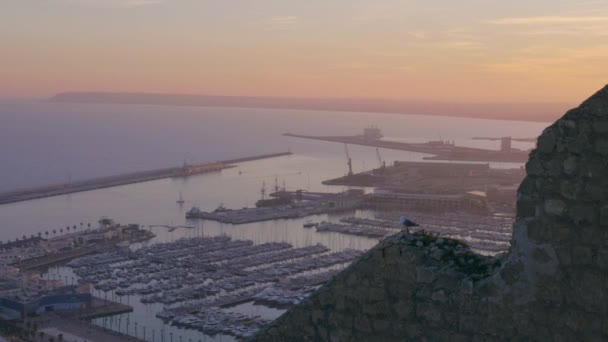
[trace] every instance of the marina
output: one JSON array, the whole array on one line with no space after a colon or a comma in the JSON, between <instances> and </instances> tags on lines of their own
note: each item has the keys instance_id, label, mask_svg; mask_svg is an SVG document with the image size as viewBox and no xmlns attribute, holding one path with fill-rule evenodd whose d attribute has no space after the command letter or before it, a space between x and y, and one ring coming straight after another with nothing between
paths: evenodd
<instances>
[{"instance_id":1,"label":"marina","mask_svg":"<svg viewBox=\"0 0 608 342\"><path fill-rule=\"evenodd\" d=\"M328 280L338 267L343 268L363 253L358 250L346 250L332 253L329 248L319 245L297 248L287 243L267 243L256 245L251 241L233 240L225 236L211 237L198 237L153 245L135 250L123 250L103 253L76 259L67 264L83 282L89 282L98 290L112 293L118 297L138 295L143 304L162 303L166 309L157 316L174 325L197 329L209 334L220 332L240 337L247 337L269 322L256 317L251 317L241 314L224 312L223 308L250 301L261 303L272 303L279 308L299 303L311 290L311 286L316 286Z\"/></svg>"}]
</instances>

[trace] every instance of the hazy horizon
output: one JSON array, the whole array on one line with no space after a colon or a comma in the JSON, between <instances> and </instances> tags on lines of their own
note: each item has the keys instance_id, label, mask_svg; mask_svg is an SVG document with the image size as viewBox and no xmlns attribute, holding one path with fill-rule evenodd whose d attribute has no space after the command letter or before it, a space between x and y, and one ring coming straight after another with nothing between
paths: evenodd
<instances>
[{"instance_id":1,"label":"hazy horizon","mask_svg":"<svg viewBox=\"0 0 608 342\"><path fill-rule=\"evenodd\" d=\"M506 3L475 0L462 3L388 0L381 2L339 0L329 3L316 0L305 3L273 0L264 3L176 0L54 0L35 2L8 0L0 4L0 35L5 43L3 61L0 66L0 98L44 98L67 91L124 92L227 96L374 99L409 101L461 103L579 103L590 93L604 85L608 79L608 45L603 43L608 27L608 4L600 1L543 0L532 3L521 0Z\"/></svg>"},{"instance_id":2,"label":"hazy horizon","mask_svg":"<svg viewBox=\"0 0 608 342\"><path fill-rule=\"evenodd\" d=\"M566 103L552 102L529 102L525 103L509 102L461 102L406 100L373 98L338 98L324 97L320 98L306 97L267 97L195 94L119 92L61 92L45 100L53 102L94 103L170 105L205 107L228 107L282 109L300 109L322 111L358 112L373 113L410 114L467 117L490 119L549 122L554 120L575 105Z\"/></svg>"}]
</instances>

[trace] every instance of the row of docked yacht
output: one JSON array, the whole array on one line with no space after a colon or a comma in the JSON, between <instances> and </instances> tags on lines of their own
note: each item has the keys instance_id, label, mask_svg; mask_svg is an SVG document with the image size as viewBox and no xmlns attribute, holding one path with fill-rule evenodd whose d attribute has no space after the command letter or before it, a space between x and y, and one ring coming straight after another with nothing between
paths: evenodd
<instances>
[{"instance_id":1,"label":"row of docked yacht","mask_svg":"<svg viewBox=\"0 0 608 342\"><path fill-rule=\"evenodd\" d=\"M185 314L172 317L170 322L174 325L199 330L209 335L222 334L232 335L241 338L250 338L261 328L270 323L270 320L263 319L259 316L251 316L239 313L229 312L221 310L211 312L205 311Z\"/></svg>"},{"instance_id":2,"label":"row of docked yacht","mask_svg":"<svg viewBox=\"0 0 608 342\"><path fill-rule=\"evenodd\" d=\"M255 245L250 240L233 240L226 236L213 237L198 237L144 247L133 251L128 249L103 253L74 260L69 265L82 280L92 283L97 290L112 291L118 296L133 295L143 303L163 303L164 309L158 316L173 324L199 329L208 333L219 332L245 337L256 331L266 321L257 319L250 321L241 319L235 320L233 316L226 316L222 308L247 301L255 302L255 295L270 288L264 297L267 303L294 303L306 297L311 289L304 289L304 284L312 283L316 284L330 278L330 273L346 266L355 258L361 255L362 251L349 249L332 253L329 248L320 244L298 248L284 242L277 242ZM275 284L292 278L292 284L303 284L298 288L291 290ZM214 324L213 317L224 317Z\"/></svg>"},{"instance_id":3,"label":"row of docked yacht","mask_svg":"<svg viewBox=\"0 0 608 342\"><path fill-rule=\"evenodd\" d=\"M372 238L381 238L397 233L397 231L378 227L364 226L352 225L338 224L326 222L320 222L316 229L319 232L334 232L367 237Z\"/></svg>"}]
</instances>

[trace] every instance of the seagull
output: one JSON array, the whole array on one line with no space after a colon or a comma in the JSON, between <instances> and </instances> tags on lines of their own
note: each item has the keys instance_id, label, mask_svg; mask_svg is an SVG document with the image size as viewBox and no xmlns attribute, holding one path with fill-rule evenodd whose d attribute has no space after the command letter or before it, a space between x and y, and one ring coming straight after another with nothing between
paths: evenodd
<instances>
[{"instance_id":1,"label":"seagull","mask_svg":"<svg viewBox=\"0 0 608 342\"><path fill-rule=\"evenodd\" d=\"M419 226L419 225L411 220L404 216L401 216L400 219L400 224L405 227L415 227Z\"/></svg>"}]
</instances>

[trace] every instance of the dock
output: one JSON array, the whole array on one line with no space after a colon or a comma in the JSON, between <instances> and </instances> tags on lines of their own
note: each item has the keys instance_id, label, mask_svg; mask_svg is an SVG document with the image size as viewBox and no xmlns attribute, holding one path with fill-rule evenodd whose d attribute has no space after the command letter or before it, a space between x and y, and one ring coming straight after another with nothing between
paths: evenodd
<instances>
[{"instance_id":1,"label":"dock","mask_svg":"<svg viewBox=\"0 0 608 342\"><path fill-rule=\"evenodd\" d=\"M334 209L323 203L317 202L317 203L295 204L297 205L266 208L225 209L211 212L204 212L196 209L192 210L187 213L187 218L192 219L202 219L237 225L241 224L281 219L292 219L331 212Z\"/></svg>"},{"instance_id":2,"label":"dock","mask_svg":"<svg viewBox=\"0 0 608 342\"><path fill-rule=\"evenodd\" d=\"M309 216L334 212L356 210L363 202L365 197L364 192L357 190L351 190L340 193L310 193L299 190L294 192L284 191L271 194L271 197L277 197L294 199L295 203L287 205L282 205L269 207L234 209L229 209L221 207L211 212L205 212L196 207L194 207L186 213L186 219L202 219L237 225L241 224L273 220L282 219L290 219L301 218Z\"/></svg>"},{"instance_id":3,"label":"dock","mask_svg":"<svg viewBox=\"0 0 608 342\"><path fill-rule=\"evenodd\" d=\"M432 155L423 159L432 160L443 160L487 162L524 162L528 160L529 151L525 151L511 148L509 143L508 150L491 150L476 148L457 146L450 142L442 141L432 141L424 143L409 143L377 139L372 139L363 135L351 136L315 136L286 133L284 136L304 139L356 145L396 150L422 153Z\"/></svg>"},{"instance_id":4,"label":"dock","mask_svg":"<svg viewBox=\"0 0 608 342\"><path fill-rule=\"evenodd\" d=\"M118 303L107 300L100 298L94 297L92 300L91 307L83 309L69 311L59 314L63 317L70 318L75 318L81 320L89 320L97 318L106 317L126 313L132 312L134 308L126 304Z\"/></svg>"},{"instance_id":5,"label":"dock","mask_svg":"<svg viewBox=\"0 0 608 342\"><path fill-rule=\"evenodd\" d=\"M21 270L31 270L38 269L61 263L67 261L84 256L100 252L109 250L110 246L97 246L93 247L85 247L59 253L49 254L19 262L13 265L17 267Z\"/></svg>"},{"instance_id":6,"label":"dock","mask_svg":"<svg viewBox=\"0 0 608 342\"><path fill-rule=\"evenodd\" d=\"M0 193L0 205L68 194L125 185L152 181L161 179L179 177L186 177L195 174L211 172L218 172L226 168L233 167L235 164L252 161L279 157L291 155L291 152L267 154L242 158L189 165L185 164L184 166L128 173L106 177L102 177L65 183L54 184L10 191L2 193Z\"/></svg>"}]
</instances>

